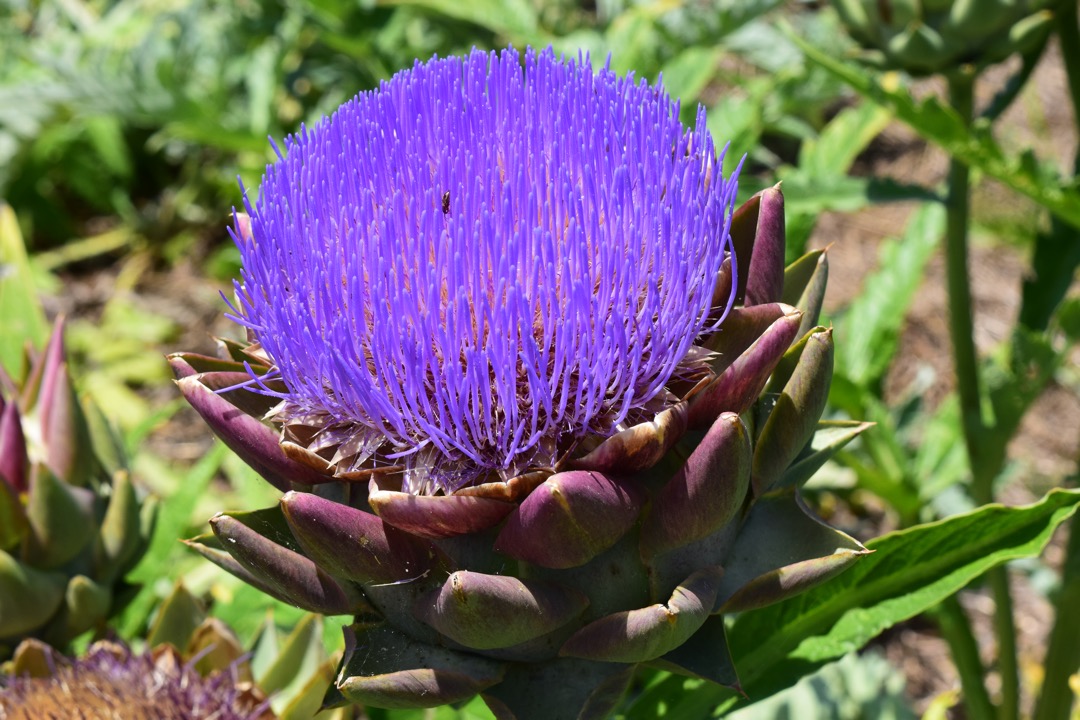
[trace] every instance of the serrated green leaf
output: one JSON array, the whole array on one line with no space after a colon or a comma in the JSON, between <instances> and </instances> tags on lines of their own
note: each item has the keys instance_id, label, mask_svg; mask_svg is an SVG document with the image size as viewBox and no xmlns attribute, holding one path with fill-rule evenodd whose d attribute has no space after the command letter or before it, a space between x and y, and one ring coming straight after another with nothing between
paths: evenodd
<instances>
[{"instance_id":1,"label":"serrated green leaf","mask_svg":"<svg viewBox=\"0 0 1080 720\"><path fill-rule=\"evenodd\" d=\"M981 442L988 457L988 467L999 467L1004 460L1007 444L1015 433L1024 415L1052 378L1063 358L1055 349L1048 335L1016 325L1010 341L1004 348L1004 357L991 361L983 374L995 420L986 430Z\"/></svg>"},{"instance_id":2,"label":"serrated green leaf","mask_svg":"<svg viewBox=\"0 0 1080 720\"><path fill-rule=\"evenodd\" d=\"M860 720L871 718L875 720L913 720L916 716L906 703L905 696L906 677L878 651L860 654L852 653L804 678L792 688L730 714L728 720L774 720L780 718L797 718L801 720Z\"/></svg>"},{"instance_id":3,"label":"serrated green leaf","mask_svg":"<svg viewBox=\"0 0 1080 720\"><path fill-rule=\"evenodd\" d=\"M959 482L969 474L969 466L963 438L959 404L954 393L941 403L932 416L922 422L922 436L911 464L912 477L919 483L919 495L925 501L929 501L949 486Z\"/></svg>"},{"instance_id":4,"label":"serrated green leaf","mask_svg":"<svg viewBox=\"0 0 1080 720\"><path fill-rule=\"evenodd\" d=\"M177 490L162 507L157 520L154 535L147 552L132 574L132 578L137 581L149 581L154 579L161 568L166 566L168 556L174 552L182 552L175 539L185 536L184 531L192 521L194 508L218 470L229 451L222 443L216 442L210 451L199 460L185 475Z\"/></svg>"}]
</instances>

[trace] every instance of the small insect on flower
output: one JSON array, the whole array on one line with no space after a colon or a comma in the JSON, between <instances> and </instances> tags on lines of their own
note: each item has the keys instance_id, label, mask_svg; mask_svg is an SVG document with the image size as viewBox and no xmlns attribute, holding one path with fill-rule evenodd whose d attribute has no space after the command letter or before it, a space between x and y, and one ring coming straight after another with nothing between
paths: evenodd
<instances>
[{"instance_id":1,"label":"small insect on flower","mask_svg":"<svg viewBox=\"0 0 1080 720\"><path fill-rule=\"evenodd\" d=\"M450 210L450 192L448 191L443 193L442 200L442 211L444 215L449 214Z\"/></svg>"}]
</instances>

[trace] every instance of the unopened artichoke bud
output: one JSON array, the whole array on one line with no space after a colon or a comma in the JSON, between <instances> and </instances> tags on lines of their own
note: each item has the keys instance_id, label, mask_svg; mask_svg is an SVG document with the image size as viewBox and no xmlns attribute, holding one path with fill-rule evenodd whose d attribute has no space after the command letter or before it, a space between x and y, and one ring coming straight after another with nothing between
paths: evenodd
<instances>
[{"instance_id":1,"label":"unopened artichoke bud","mask_svg":"<svg viewBox=\"0 0 1080 720\"><path fill-rule=\"evenodd\" d=\"M73 385L64 352L62 320L57 323L45 350L31 358L28 376L19 383L5 377L0 402L0 658L6 657L23 638L37 638L62 648L80 633L100 628L138 589L124 581L124 576L140 559L148 543L156 506L133 485L117 445L96 408L85 408Z\"/></svg>"},{"instance_id":2,"label":"unopened artichoke bud","mask_svg":"<svg viewBox=\"0 0 1080 720\"><path fill-rule=\"evenodd\" d=\"M979 67L999 62L1014 53L1025 53L1040 45L1052 29L1054 0L883 0L833 0L833 4L852 37L862 45L865 51L856 57L877 68L902 70L918 76L950 71L965 63Z\"/></svg>"},{"instance_id":3,"label":"unopened artichoke bud","mask_svg":"<svg viewBox=\"0 0 1080 720\"><path fill-rule=\"evenodd\" d=\"M345 656L325 703L396 708L432 707L481 695L499 718L606 718L640 664L736 687L721 613L780 601L842 571L866 551L858 542L818 521L799 498L801 484L865 425L819 421L832 373L832 332L816 325L827 278L827 256L818 250L784 269L784 199L779 185L736 207L736 171L726 175L701 109L689 130L664 90L548 51L485 53L418 63L287 142L232 230L244 264L229 316L246 330L248 342L221 341L217 358L182 352L170 357L180 390L213 430L283 494L276 508L223 512L210 521L214 532L188 542L206 558L277 598L319 613L352 615Z\"/></svg>"}]
</instances>

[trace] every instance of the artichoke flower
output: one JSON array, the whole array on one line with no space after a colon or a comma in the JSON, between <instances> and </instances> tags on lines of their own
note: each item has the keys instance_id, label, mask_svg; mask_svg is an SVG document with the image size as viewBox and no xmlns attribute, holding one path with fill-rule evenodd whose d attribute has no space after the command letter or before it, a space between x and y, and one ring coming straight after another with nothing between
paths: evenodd
<instances>
[{"instance_id":1,"label":"artichoke flower","mask_svg":"<svg viewBox=\"0 0 1080 720\"><path fill-rule=\"evenodd\" d=\"M306 615L287 636L281 637L272 618L267 618L247 652L231 628L217 618L208 617L200 601L179 583L161 604L145 639L145 650L137 653L121 641L97 641L82 656L70 660L37 639L22 640L10 661L0 666L0 717L29 719L71 717L76 706L84 717L136 720L185 720L195 718L228 720L346 720L354 714L345 708L316 714L325 690L332 680L334 666L322 646L322 623L318 616Z\"/></svg>"},{"instance_id":2,"label":"artichoke flower","mask_svg":"<svg viewBox=\"0 0 1080 720\"><path fill-rule=\"evenodd\" d=\"M63 341L63 321L58 321L43 353L31 354L28 376L19 384L0 370L0 626L0 660L8 655L20 640L33 636L61 648L83 632L103 627L106 620L124 607L137 588L123 579L146 550L156 511L156 502L143 500L131 481L120 446L100 411L77 396L70 376Z\"/></svg>"},{"instance_id":3,"label":"artichoke flower","mask_svg":"<svg viewBox=\"0 0 1080 720\"><path fill-rule=\"evenodd\" d=\"M766 189L736 209L736 175L726 177L700 108L690 131L662 88L558 57L550 50L472 55L419 63L289 140L232 229L244 261L230 316L247 330L247 342L220 341L218 358L182 352L169 357L183 395L224 442L284 494L276 507L219 514L209 521L214 532L188 542L197 552L272 596L317 613L352 616L343 661L324 703L411 709L460 702L479 694L500 719L606 717L641 664L739 687L724 639L723 614L756 608L798 593L846 569L866 551L857 541L819 521L799 498L799 487L865 424L820 421L832 373L833 332L816 324L827 277L827 257L815 251L785 269L783 197L779 187Z\"/></svg>"},{"instance_id":4,"label":"artichoke flower","mask_svg":"<svg viewBox=\"0 0 1080 720\"><path fill-rule=\"evenodd\" d=\"M869 64L884 69L900 69L917 76L949 71L967 63L980 67L1002 61L1012 53L1025 53L1037 47L1046 40L1054 25L1053 0L893 0L833 0L833 4L850 33L866 50L859 58Z\"/></svg>"}]
</instances>

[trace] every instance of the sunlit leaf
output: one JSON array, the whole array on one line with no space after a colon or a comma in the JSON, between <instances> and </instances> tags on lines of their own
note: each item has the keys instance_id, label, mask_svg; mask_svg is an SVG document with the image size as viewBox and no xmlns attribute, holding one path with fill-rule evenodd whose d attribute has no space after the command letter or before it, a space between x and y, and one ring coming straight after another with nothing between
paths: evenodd
<instances>
[{"instance_id":1,"label":"sunlit leaf","mask_svg":"<svg viewBox=\"0 0 1080 720\"><path fill-rule=\"evenodd\" d=\"M8 205L0 203L0 364L11 374L17 377L21 375L24 343L29 342L40 348L48 337L46 319L38 299L21 233L14 213Z\"/></svg>"},{"instance_id":2,"label":"sunlit leaf","mask_svg":"<svg viewBox=\"0 0 1080 720\"><path fill-rule=\"evenodd\" d=\"M1057 489L1033 505L1018 507L987 505L969 513L891 533L866 544L873 552L833 579L805 593L768 607L740 614L727 635L745 692L750 701L757 701L794 685L799 679L823 665L861 647L889 627L929 609L993 567L1011 560L1039 555L1057 527L1072 516L1080 502L1080 490ZM701 684L688 696L697 708L731 708L746 701L721 686ZM671 676L649 690L653 697L677 697L685 679ZM626 717L637 720L655 716L656 706L645 696L632 706ZM691 717L685 714L673 713L666 717Z\"/></svg>"},{"instance_id":3,"label":"sunlit leaf","mask_svg":"<svg viewBox=\"0 0 1080 720\"><path fill-rule=\"evenodd\" d=\"M945 221L945 209L939 204L924 204L911 218L902 238L888 241L881 246L879 268L864 279L862 291L847 310L838 326L838 333L844 339L837 347L837 371L859 385L874 385L880 381L893 359L908 309L923 282L925 267L943 237Z\"/></svg>"}]
</instances>

